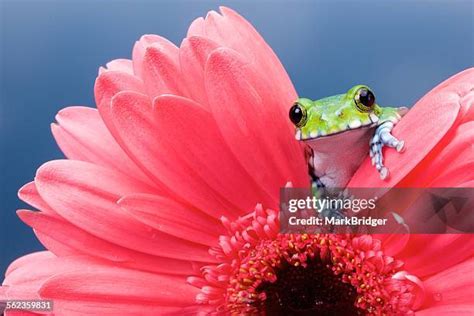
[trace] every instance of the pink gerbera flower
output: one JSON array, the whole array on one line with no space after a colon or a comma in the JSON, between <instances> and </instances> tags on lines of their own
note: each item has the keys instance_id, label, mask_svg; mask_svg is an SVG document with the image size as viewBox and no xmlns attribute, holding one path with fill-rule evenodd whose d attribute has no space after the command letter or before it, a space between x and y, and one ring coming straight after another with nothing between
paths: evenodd
<instances>
[{"instance_id":1,"label":"pink gerbera flower","mask_svg":"<svg viewBox=\"0 0 474 316\"><path fill-rule=\"evenodd\" d=\"M293 129L286 114L297 95L284 69L273 52L249 23L232 10L221 7L221 14L214 12L194 21L180 47L157 35L145 35L135 44L132 60L115 60L100 69L95 88L97 108L69 107L59 112L52 127L54 137L68 159L48 162L38 169L35 180L20 189L19 196L39 211L19 210L19 217L32 228L39 239L48 250L27 255L13 262L7 271L0 293L2 299L52 299L55 315L128 314L285 313L300 311L328 314L408 315L416 311L418 315L473 314L474 261L471 235L352 236L348 235L278 235L278 212L279 189L289 182L298 188L309 185L301 146L293 137ZM474 70L470 69L450 78L422 98L394 129L394 135L405 140L407 151L402 155L387 150L386 163L393 176L384 183L365 161L351 181L349 186L386 187L402 186L425 187L471 187L474 183L472 144L474 137Z\"/></svg>"}]
</instances>

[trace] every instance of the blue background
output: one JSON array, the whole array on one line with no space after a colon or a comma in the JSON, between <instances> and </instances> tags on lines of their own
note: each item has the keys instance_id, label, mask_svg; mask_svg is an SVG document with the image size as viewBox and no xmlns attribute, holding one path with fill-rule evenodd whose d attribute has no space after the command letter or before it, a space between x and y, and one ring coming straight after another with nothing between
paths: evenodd
<instances>
[{"instance_id":1,"label":"blue background","mask_svg":"<svg viewBox=\"0 0 474 316\"><path fill-rule=\"evenodd\" d=\"M57 111L68 105L93 105L93 86L98 67L112 59L130 56L133 44L143 33L154 33L162 35L179 45L193 19L222 4L232 7L252 22L278 54L289 73L300 95L312 98L317 98L343 92L356 83L368 83L375 91L379 102L384 105L410 105L441 81L473 64L473 1L459 1L263 1L256 4L250 1L168 1L0 1L1 19L1 79L0 138L1 144L0 169L0 274L17 257L42 248L29 228L16 217L15 210L27 206L17 198L16 193L19 187L33 179L36 169L45 161L62 157L50 133L50 125Z\"/></svg>"}]
</instances>

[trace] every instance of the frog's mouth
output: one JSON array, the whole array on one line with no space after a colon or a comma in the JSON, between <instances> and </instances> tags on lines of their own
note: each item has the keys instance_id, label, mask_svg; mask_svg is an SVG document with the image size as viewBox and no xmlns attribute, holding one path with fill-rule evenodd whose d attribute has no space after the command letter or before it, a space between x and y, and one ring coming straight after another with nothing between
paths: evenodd
<instances>
[{"instance_id":1,"label":"frog's mouth","mask_svg":"<svg viewBox=\"0 0 474 316\"><path fill-rule=\"evenodd\" d=\"M371 115L364 121L358 120L354 120L344 126L340 128L332 128L328 130L320 129L313 131L309 133L305 133L299 128L296 129L295 139L303 141L308 141L321 138L324 138L356 130L367 128L371 128L375 127L378 123L379 119L376 115Z\"/></svg>"}]
</instances>

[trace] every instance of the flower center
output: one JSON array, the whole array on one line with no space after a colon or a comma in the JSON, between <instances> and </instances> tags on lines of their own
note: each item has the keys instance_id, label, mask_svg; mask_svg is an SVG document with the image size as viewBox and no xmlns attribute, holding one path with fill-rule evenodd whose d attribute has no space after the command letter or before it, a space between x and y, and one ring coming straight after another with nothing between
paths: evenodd
<instances>
[{"instance_id":1,"label":"flower center","mask_svg":"<svg viewBox=\"0 0 474 316\"><path fill-rule=\"evenodd\" d=\"M380 240L373 238L369 235L301 234L278 234L278 212L257 207L255 212L232 222L224 218L222 222L229 232L229 236L220 236L219 246L209 250L222 264L201 267L202 277L188 277L188 282L202 289L196 298L199 303L213 305L219 311L232 314L285 314L358 315L410 315L420 293L421 283L416 277L402 270L403 263L383 253Z\"/></svg>"},{"instance_id":2,"label":"flower center","mask_svg":"<svg viewBox=\"0 0 474 316\"><path fill-rule=\"evenodd\" d=\"M256 306L258 310L265 310L267 315L275 315L302 314L306 313L314 315L362 315L362 311L355 306L357 295L356 289L349 284L342 282L341 278L337 276L320 261L315 259L308 261L307 267L299 266L294 266L287 263L282 265L276 273L276 281L272 283L267 281L260 284L257 288L257 293L265 293L265 300L259 303L260 306Z\"/></svg>"}]
</instances>

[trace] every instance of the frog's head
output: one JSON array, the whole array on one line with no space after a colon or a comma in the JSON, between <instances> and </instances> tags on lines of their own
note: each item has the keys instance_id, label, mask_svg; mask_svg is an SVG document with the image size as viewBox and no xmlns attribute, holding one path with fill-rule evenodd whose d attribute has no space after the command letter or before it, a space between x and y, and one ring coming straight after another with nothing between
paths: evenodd
<instances>
[{"instance_id":1,"label":"frog's head","mask_svg":"<svg viewBox=\"0 0 474 316\"><path fill-rule=\"evenodd\" d=\"M296 127L296 138L299 140L310 140L366 127L372 127L376 125L379 120L381 109L376 103L374 94L370 88L364 85L356 85L344 94L329 97L315 101L304 98L299 98L291 108L289 113L290 119Z\"/></svg>"}]
</instances>

